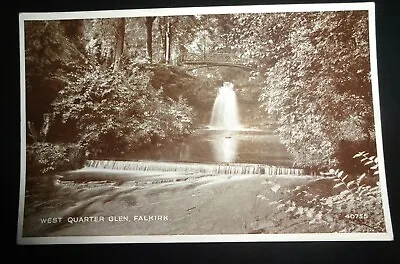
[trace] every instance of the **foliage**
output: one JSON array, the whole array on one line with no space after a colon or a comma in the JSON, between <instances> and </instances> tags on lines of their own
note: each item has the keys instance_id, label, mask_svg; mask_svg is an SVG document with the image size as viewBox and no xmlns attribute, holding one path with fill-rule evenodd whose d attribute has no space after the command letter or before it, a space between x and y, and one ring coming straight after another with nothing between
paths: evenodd
<instances>
[{"instance_id":1,"label":"foliage","mask_svg":"<svg viewBox=\"0 0 400 264\"><path fill-rule=\"evenodd\" d=\"M96 65L100 65L106 68L110 66L113 62L116 51L117 33L117 19L92 19L90 20L84 20L83 27L83 37L85 45L85 51L88 55L89 60Z\"/></svg>"},{"instance_id":2,"label":"foliage","mask_svg":"<svg viewBox=\"0 0 400 264\"><path fill-rule=\"evenodd\" d=\"M36 130L39 130L43 122L43 114L50 112L50 105L57 95L58 91L63 89L65 85L69 82L70 73L80 73L86 68L88 63L79 35L80 21L72 22L67 19L62 21L29 21L25 22L25 58L26 80L26 102L27 106L26 117L32 123Z\"/></svg>"},{"instance_id":3,"label":"foliage","mask_svg":"<svg viewBox=\"0 0 400 264\"><path fill-rule=\"evenodd\" d=\"M77 77L77 81L70 84L60 92L57 100L53 103L55 116L61 116L63 123L71 123L75 125L79 143L86 148L90 157L95 157L111 155L121 155L128 151L133 151L148 144L161 144L166 141L178 139L190 133L192 126L192 110L181 96L176 101L166 96L161 88L157 90L149 85L151 76L149 71L142 65L131 64L116 72L109 69L103 70L99 68L80 77Z\"/></svg>"},{"instance_id":4,"label":"foliage","mask_svg":"<svg viewBox=\"0 0 400 264\"><path fill-rule=\"evenodd\" d=\"M164 65L156 65L152 68L153 76L151 80L151 85L157 89L162 87L166 96L176 100L182 95L194 109L197 117L206 114L210 109L215 98L216 91L212 88L217 88L221 84L202 76L196 76L190 75L180 68L172 65Z\"/></svg>"},{"instance_id":5,"label":"foliage","mask_svg":"<svg viewBox=\"0 0 400 264\"><path fill-rule=\"evenodd\" d=\"M267 77L260 101L267 112L276 116L279 124L279 134L287 147L294 155L298 165L307 166L330 167L338 165L336 154L340 140L373 140L372 111L371 89L368 77L369 70L367 53L362 53L367 47L366 15L354 13L342 14L338 13L326 14L317 13L309 15L300 15L293 20L292 25L296 30L289 33L286 40L282 42L283 48L288 53L286 58L278 61L267 73ZM350 25L348 21L353 21L355 25L363 25L360 29ZM352 43L358 43L359 47L355 47ZM336 36L331 34L337 32Z\"/></svg>"},{"instance_id":6,"label":"foliage","mask_svg":"<svg viewBox=\"0 0 400 264\"><path fill-rule=\"evenodd\" d=\"M177 64L189 54L202 56L206 53L220 52L230 54L234 61L247 64L258 69L246 77L229 68L215 70L207 75L199 69L202 80L198 82L171 69L153 78L142 71L123 69L113 77L109 69L115 61L118 39L118 19L95 19L68 21L34 21L26 23L27 101L27 120L32 122L39 132L45 113L52 113L51 104L56 96L72 95L72 86L78 86L76 94L84 94L83 87L99 87L104 83L110 87L130 87L147 94L141 86L157 93L147 98L148 112L156 113L154 105L160 102L160 111L167 115L164 105L175 105L181 94L201 115L201 122L206 120L211 108L210 101L215 97L216 80L228 78L235 83L239 99L244 106L243 116L254 116L258 118L250 121L268 125L272 119L276 120L277 133L295 159L297 166L310 167L322 169L333 167L347 159L342 155L344 142L351 144L363 142L358 149L374 146L374 132L369 61L368 30L368 11L344 11L339 12L302 12L259 14L235 14L156 17L153 28L154 62L164 62L166 53L171 57L170 63ZM122 65L141 65L146 59L146 33L145 18L126 18ZM78 133L81 141L83 133L90 136L86 143L93 141L99 130L96 125L89 129L77 124L87 122L79 119L82 109L64 107L62 113L59 106L56 118L52 118L56 124L63 115L65 124L73 128L77 125L80 129ZM127 107L139 96L133 92L132 100L121 96L107 107L105 101L98 106L110 110L111 116L117 116L115 107L119 99ZM49 132L49 139L57 141L62 132L59 126L53 123ZM157 128L152 142L163 141L168 135L160 132L168 128ZM119 127L110 124L110 129L132 133L130 126ZM121 138L118 133L104 131L99 134L112 138ZM264 117L254 110L259 104L264 112ZM114 123L115 119L105 122L101 117L101 124ZM116 143L115 148L122 152L124 148ZM130 79L136 75L140 79L144 76L142 81ZM79 105L70 101L66 105ZM145 82L151 80L152 88ZM180 110L189 114L189 109ZM78 98L74 98L79 102L85 102ZM62 91L67 84L67 91ZM155 122L150 127L156 128ZM64 117L70 113L71 117ZM374 153L372 147L369 152Z\"/></svg>"},{"instance_id":7,"label":"foliage","mask_svg":"<svg viewBox=\"0 0 400 264\"><path fill-rule=\"evenodd\" d=\"M340 151L340 142L366 142L365 147L374 141L373 110L372 105L369 60L368 27L368 13L364 11L348 11L344 12L307 12L263 14L235 14L231 16L220 16L224 21L221 33L223 38L237 57L247 60L248 64L257 67L259 72L254 72L254 78L265 77L260 87L259 102L265 111L266 119L272 117L277 120L278 133L282 141L293 155L298 166L308 167L327 168L338 165L339 161L337 155Z\"/></svg>"},{"instance_id":8,"label":"foliage","mask_svg":"<svg viewBox=\"0 0 400 264\"><path fill-rule=\"evenodd\" d=\"M301 16L293 23L302 30L290 33L287 42L290 56L294 59L278 61L269 71L264 95L260 98L265 108L271 113L276 114L280 127L279 133L290 151L295 154L296 162L301 165L310 166L329 167L337 165L337 160L334 155L339 141L344 139L361 140L371 135L365 131L369 128L365 116L372 115L372 101L365 100L363 95L355 93L362 83L356 83L354 87L350 82L345 84L344 90L340 79L350 78L350 74L358 74L348 69L342 69L342 61L357 63L356 57L364 55L359 53L361 49L356 49L345 43L350 38L330 37L327 32L340 32L340 34L351 34L352 28L348 29L339 22L340 19L346 19L346 15L322 15L316 14L310 17ZM364 64L352 66L359 75L364 75L368 70ZM366 36L364 32L358 39L354 36L355 42L364 43ZM369 89L364 89L366 94ZM351 14L347 15L351 18Z\"/></svg>"},{"instance_id":9,"label":"foliage","mask_svg":"<svg viewBox=\"0 0 400 264\"><path fill-rule=\"evenodd\" d=\"M379 173L378 162L377 158L365 152L361 152L354 155L354 158L360 158L367 171L364 173L354 178L346 174L341 170L330 170L328 178L318 180L315 185L327 185L322 192L315 188L297 187L292 194L292 199L287 201L278 201L277 207L283 210L293 218L306 218L310 225L321 225L326 226L333 232L384 232L385 228L379 182L378 177Z\"/></svg>"},{"instance_id":10,"label":"foliage","mask_svg":"<svg viewBox=\"0 0 400 264\"><path fill-rule=\"evenodd\" d=\"M29 175L38 175L47 174L53 172L68 170L79 168L82 166L85 160L84 153L79 145L70 144L68 145L59 145L48 143L35 143L27 146L26 155L26 169Z\"/></svg>"}]
</instances>

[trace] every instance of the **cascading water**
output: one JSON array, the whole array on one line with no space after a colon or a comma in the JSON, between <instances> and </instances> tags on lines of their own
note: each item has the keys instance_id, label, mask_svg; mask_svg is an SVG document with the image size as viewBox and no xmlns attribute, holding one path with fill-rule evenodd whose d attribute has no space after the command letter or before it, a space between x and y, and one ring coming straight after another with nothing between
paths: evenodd
<instances>
[{"instance_id":1,"label":"cascading water","mask_svg":"<svg viewBox=\"0 0 400 264\"><path fill-rule=\"evenodd\" d=\"M223 162L234 162L237 154L237 140L233 132L234 131L240 130L241 126L239 120L239 115L236 94L233 88L233 84L229 82L224 82L223 86L219 88L218 94L214 102L209 129L222 131L216 135L212 142L213 153L216 161Z\"/></svg>"},{"instance_id":2,"label":"cascading water","mask_svg":"<svg viewBox=\"0 0 400 264\"><path fill-rule=\"evenodd\" d=\"M103 160L88 160L85 167L90 173L90 169L108 169L115 170L138 171L170 172L182 172L218 174L255 174L280 175L284 174L289 175L300 175L304 174L303 169L288 168L271 166L260 164L241 163L229 164L220 164L204 163L172 162L146 161L125 161ZM81 170L77 171L81 173Z\"/></svg>"},{"instance_id":3,"label":"cascading water","mask_svg":"<svg viewBox=\"0 0 400 264\"><path fill-rule=\"evenodd\" d=\"M223 86L219 88L219 91L214 103L211 117L210 128L217 130L236 130L240 129L240 126L238 110L236 95L235 91L233 89L233 84L229 82L224 82Z\"/></svg>"}]
</instances>

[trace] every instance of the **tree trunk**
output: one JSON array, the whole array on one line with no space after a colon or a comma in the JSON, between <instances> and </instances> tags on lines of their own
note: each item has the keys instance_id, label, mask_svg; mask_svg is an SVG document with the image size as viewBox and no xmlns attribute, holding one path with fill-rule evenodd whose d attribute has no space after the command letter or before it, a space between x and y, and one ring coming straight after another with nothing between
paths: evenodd
<instances>
[{"instance_id":1,"label":"tree trunk","mask_svg":"<svg viewBox=\"0 0 400 264\"><path fill-rule=\"evenodd\" d=\"M168 64L170 61L171 57L171 53L172 33L171 34L172 25L170 19L167 17L163 17L163 18L159 20L159 27L160 35L162 39L163 57L162 61L160 62Z\"/></svg>"},{"instance_id":2,"label":"tree trunk","mask_svg":"<svg viewBox=\"0 0 400 264\"><path fill-rule=\"evenodd\" d=\"M28 124L28 128L30 133L29 136L31 136L35 144L36 143L39 141L37 133L33 123L30 121L28 121L27 124Z\"/></svg>"},{"instance_id":3,"label":"tree trunk","mask_svg":"<svg viewBox=\"0 0 400 264\"><path fill-rule=\"evenodd\" d=\"M181 42L183 41L179 41L179 51L178 62L179 64L183 63L186 59L186 49L183 43Z\"/></svg>"},{"instance_id":4,"label":"tree trunk","mask_svg":"<svg viewBox=\"0 0 400 264\"><path fill-rule=\"evenodd\" d=\"M161 37L162 47L162 58L161 63L165 63L165 61L166 55L165 57L166 51L166 40L165 27L164 29L166 22L166 17L163 17L159 19L159 25L158 23L160 36Z\"/></svg>"},{"instance_id":5,"label":"tree trunk","mask_svg":"<svg viewBox=\"0 0 400 264\"><path fill-rule=\"evenodd\" d=\"M44 115L44 121L41 129L39 133L40 137L40 140L43 142L47 141L46 140L47 135L49 130L51 119L51 115L47 113L45 114Z\"/></svg>"},{"instance_id":6,"label":"tree trunk","mask_svg":"<svg viewBox=\"0 0 400 264\"><path fill-rule=\"evenodd\" d=\"M168 64L170 63L171 55L171 25L169 20L167 20L166 24L165 37L165 41L166 45L165 50L165 60L166 64Z\"/></svg>"},{"instance_id":7,"label":"tree trunk","mask_svg":"<svg viewBox=\"0 0 400 264\"><path fill-rule=\"evenodd\" d=\"M125 18L120 18L118 22L117 30L116 43L116 47L114 59L114 66L113 70L115 71L119 69L120 65L121 58L123 53L124 44L125 34L125 25L126 23Z\"/></svg>"},{"instance_id":8,"label":"tree trunk","mask_svg":"<svg viewBox=\"0 0 400 264\"><path fill-rule=\"evenodd\" d=\"M155 17L146 17L145 19L145 23L147 31L147 56L150 63L152 63L153 51L152 46L153 40L152 35L153 23L155 19Z\"/></svg>"}]
</instances>

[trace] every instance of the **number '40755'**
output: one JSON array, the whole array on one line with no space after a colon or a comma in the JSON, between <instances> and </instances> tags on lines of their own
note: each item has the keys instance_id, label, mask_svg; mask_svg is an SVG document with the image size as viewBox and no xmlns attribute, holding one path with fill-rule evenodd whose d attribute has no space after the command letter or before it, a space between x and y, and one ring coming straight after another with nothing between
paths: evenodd
<instances>
[{"instance_id":1,"label":"number '40755'","mask_svg":"<svg viewBox=\"0 0 400 264\"><path fill-rule=\"evenodd\" d=\"M346 213L345 218L350 219L364 219L368 218L368 215L366 214L347 214Z\"/></svg>"}]
</instances>

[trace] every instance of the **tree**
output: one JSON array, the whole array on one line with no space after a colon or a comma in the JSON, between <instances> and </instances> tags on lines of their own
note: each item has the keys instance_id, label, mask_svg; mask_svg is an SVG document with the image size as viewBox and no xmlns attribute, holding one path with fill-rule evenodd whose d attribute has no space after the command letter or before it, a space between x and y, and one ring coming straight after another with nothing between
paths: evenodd
<instances>
[{"instance_id":1,"label":"tree","mask_svg":"<svg viewBox=\"0 0 400 264\"><path fill-rule=\"evenodd\" d=\"M140 65L127 65L115 72L111 69L103 70L98 68L85 74L67 86L64 90L60 91L59 96L53 103L54 114L61 119L63 123L72 123L72 130L76 132L76 143L85 148L89 158L119 157L128 152L132 152L151 144L159 145L169 141L180 139L192 131L192 110L184 98L180 97L176 100L165 97L162 89L155 90L150 84L151 71Z\"/></svg>"},{"instance_id":2,"label":"tree","mask_svg":"<svg viewBox=\"0 0 400 264\"><path fill-rule=\"evenodd\" d=\"M367 14L360 12L329 12L327 13L302 13L291 15L291 20L287 22L286 26L293 29L280 44L287 55L278 60L268 71L263 93L260 100L267 111L276 115L279 125L279 133L287 147L295 155L297 165L315 167L330 167L338 165L338 159L339 143L344 140L349 142L368 141L374 140L373 135L372 114L371 86L368 75L369 71L367 20Z\"/></svg>"},{"instance_id":3,"label":"tree","mask_svg":"<svg viewBox=\"0 0 400 264\"><path fill-rule=\"evenodd\" d=\"M171 22L172 18L168 17L159 17L158 22L159 20L159 31L162 41L162 49L163 57L162 62L169 64L169 63L171 56L171 45L172 41Z\"/></svg>"},{"instance_id":4,"label":"tree","mask_svg":"<svg viewBox=\"0 0 400 264\"><path fill-rule=\"evenodd\" d=\"M94 65L99 66L104 69L108 68L115 64L122 54L123 48L124 31L123 31L125 19L121 18L122 19L98 19L84 20L84 40L87 54L90 58L90 60Z\"/></svg>"},{"instance_id":5,"label":"tree","mask_svg":"<svg viewBox=\"0 0 400 264\"><path fill-rule=\"evenodd\" d=\"M146 30L147 42L147 56L150 63L152 63L153 55L153 46L152 48L153 40L153 23L156 18L157 17L146 17L145 20Z\"/></svg>"},{"instance_id":6,"label":"tree","mask_svg":"<svg viewBox=\"0 0 400 264\"><path fill-rule=\"evenodd\" d=\"M271 14L237 14L230 16L222 16L220 22L221 36L237 57L245 59L250 63L255 63L260 73L264 78L259 99L261 106L268 116L274 116L278 124L277 132L288 149L295 157L297 165L315 167L334 166L338 164L341 142L366 142L365 146L373 144L374 134L369 61L368 32L368 13L364 11L343 11L339 12L277 13Z\"/></svg>"},{"instance_id":7,"label":"tree","mask_svg":"<svg viewBox=\"0 0 400 264\"><path fill-rule=\"evenodd\" d=\"M84 46L82 43L82 21L78 20L56 20L52 21L29 21L25 22L25 43L26 97L26 113L27 125L30 124L26 129L35 135L37 133L31 131L43 131L42 127L47 127L52 120L49 120L47 113L51 113L51 103L56 97L58 92L63 89L74 76L76 74L80 74L90 63L85 53Z\"/></svg>"},{"instance_id":8,"label":"tree","mask_svg":"<svg viewBox=\"0 0 400 264\"><path fill-rule=\"evenodd\" d=\"M168 64L177 64L185 58L187 49L186 45L190 44L196 37L197 33L208 25L203 23L205 20L203 16L175 16L173 17L158 17L158 34L161 44L161 62Z\"/></svg>"},{"instance_id":9,"label":"tree","mask_svg":"<svg viewBox=\"0 0 400 264\"><path fill-rule=\"evenodd\" d=\"M114 57L114 71L118 70L120 66L121 58L122 54L123 54L125 38L125 24L126 26L125 18L119 18L118 21L117 25L116 38L115 59Z\"/></svg>"}]
</instances>

